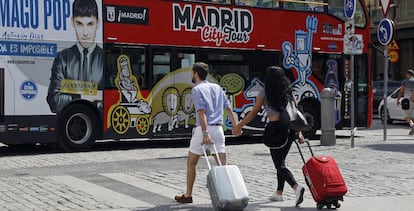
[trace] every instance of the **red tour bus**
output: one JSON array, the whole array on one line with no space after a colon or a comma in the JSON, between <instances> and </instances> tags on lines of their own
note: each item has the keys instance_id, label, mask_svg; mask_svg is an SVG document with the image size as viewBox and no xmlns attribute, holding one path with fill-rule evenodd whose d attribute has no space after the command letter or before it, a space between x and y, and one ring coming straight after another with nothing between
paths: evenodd
<instances>
[{"instance_id":1,"label":"red tour bus","mask_svg":"<svg viewBox=\"0 0 414 211\"><path fill-rule=\"evenodd\" d=\"M0 4L0 136L0 142L9 145L36 143L55 143L67 150L83 150L91 148L97 139L126 139L147 140L189 138L195 119L195 112L191 97L192 84L190 74L192 64L197 61L209 63L211 71L208 80L221 85L227 94L237 118L242 119L253 107L258 90L263 87L264 70L270 65L279 65L285 69L292 82L294 94L310 123L310 127L305 131L310 138L320 127L321 117L320 92L327 86L336 92L334 113L337 128L349 127L351 102L355 105L355 125L359 127L371 127L372 100L369 44L370 34L369 21L364 0L357 1L353 28L347 28L343 0L309 0L305 1L281 0L225 0L213 1L139 0L32 0L27 2L8 0L2 0ZM262 113L243 129L246 135L260 135L266 122L266 112ZM354 68L355 99L351 99L350 55L344 53L344 40L350 41L349 48L356 51L354 58ZM224 129L228 135L231 131L231 123L225 120ZM344 38L349 29L355 34L355 38Z\"/></svg>"}]
</instances>

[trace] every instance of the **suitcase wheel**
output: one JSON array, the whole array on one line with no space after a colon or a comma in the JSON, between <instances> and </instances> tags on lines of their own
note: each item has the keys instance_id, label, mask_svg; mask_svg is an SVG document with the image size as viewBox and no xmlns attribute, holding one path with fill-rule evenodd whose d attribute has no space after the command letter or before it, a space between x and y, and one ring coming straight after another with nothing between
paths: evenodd
<instances>
[{"instance_id":1,"label":"suitcase wheel","mask_svg":"<svg viewBox=\"0 0 414 211\"><path fill-rule=\"evenodd\" d=\"M341 204L337 201L336 201L332 204L336 207L334 208L340 208L341 206Z\"/></svg>"},{"instance_id":2,"label":"suitcase wheel","mask_svg":"<svg viewBox=\"0 0 414 211\"><path fill-rule=\"evenodd\" d=\"M341 204L337 201L339 200L336 200L331 203L327 202L329 203L317 203L317 209L321 209L326 205L327 208L330 209L332 208L332 204L335 208L340 208L341 206Z\"/></svg>"},{"instance_id":3,"label":"suitcase wheel","mask_svg":"<svg viewBox=\"0 0 414 211\"><path fill-rule=\"evenodd\" d=\"M317 209L321 209L325 206L324 205L323 203L317 203Z\"/></svg>"}]
</instances>

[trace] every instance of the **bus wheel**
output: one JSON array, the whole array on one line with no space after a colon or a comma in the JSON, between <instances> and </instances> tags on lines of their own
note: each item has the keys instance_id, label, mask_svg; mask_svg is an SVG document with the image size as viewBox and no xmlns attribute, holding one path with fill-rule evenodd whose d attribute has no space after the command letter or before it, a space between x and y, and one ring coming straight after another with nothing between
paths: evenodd
<instances>
[{"instance_id":1,"label":"bus wheel","mask_svg":"<svg viewBox=\"0 0 414 211\"><path fill-rule=\"evenodd\" d=\"M148 117L141 116L137 118L136 128L137 132L141 135L146 135L148 132L150 126L149 119Z\"/></svg>"},{"instance_id":2,"label":"bus wheel","mask_svg":"<svg viewBox=\"0 0 414 211\"><path fill-rule=\"evenodd\" d=\"M58 125L58 133L60 138L59 145L63 150L68 151L74 151L89 150L95 143L97 137L98 131L98 127L95 123L99 122L98 118L95 112L90 108L86 106L80 105L74 105L61 113L59 118Z\"/></svg>"},{"instance_id":3,"label":"bus wheel","mask_svg":"<svg viewBox=\"0 0 414 211\"><path fill-rule=\"evenodd\" d=\"M113 128L115 132L119 134L123 134L127 132L130 126L131 120L130 114L128 110L128 109L123 106L118 106L112 111L111 118L111 123Z\"/></svg>"},{"instance_id":4,"label":"bus wheel","mask_svg":"<svg viewBox=\"0 0 414 211\"><path fill-rule=\"evenodd\" d=\"M317 117L321 116L312 108L305 108L304 106L304 111L303 113L308 123L308 127L307 127L303 130L302 131L303 135L307 138L314 138L316 134L316 132L319 127L320 118Z\"/></svg>"}]
</instances>

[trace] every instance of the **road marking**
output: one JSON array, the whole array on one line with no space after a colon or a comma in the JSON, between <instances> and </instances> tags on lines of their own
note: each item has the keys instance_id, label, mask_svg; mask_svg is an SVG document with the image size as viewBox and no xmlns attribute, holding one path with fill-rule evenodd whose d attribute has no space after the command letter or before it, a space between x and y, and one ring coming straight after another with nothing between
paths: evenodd
<instances>
[{"instance_id":1,"label":"road marking","mask_svg":"<svg viewBox=\"0 0 414 211\"><path fill-rule=\"evenodd\" d=\"M102 174L99 175L101 175L112 179L120 182L125 183L138 188L145 190L149 192L155 193L158 195L165 196L163 197L171 198L175 195L177 195L177 190L155 183L132 176L122 173L106 173ZM208 194L206 198L198 196L197 195L195 200L193 195L194 203L195 204L211 204L211 201Z\"/></svg>"},{"instance_id":2,"label":"road marking","mask_svg":"<svg viewBox=\"0 0 414 211\"><path fill-rule=\"evenodd\" d=\"M64 184L72 188L82 191L91 195L96 199L103 200L122 207L135 208L144 208L155 207L155 205L149 204L129 196L116 192L98 185L77 178L69 175L63 176L53 176L47 177L59 183Z\"/></svg>"}]
</instances>

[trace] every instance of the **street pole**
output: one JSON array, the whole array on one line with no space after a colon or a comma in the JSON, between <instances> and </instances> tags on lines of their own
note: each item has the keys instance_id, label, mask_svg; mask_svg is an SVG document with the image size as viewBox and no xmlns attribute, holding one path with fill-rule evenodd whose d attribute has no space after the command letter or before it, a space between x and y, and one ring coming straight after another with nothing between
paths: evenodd
<instances>
[{"instance_id":1,"label":"street pole","mask_svg":"<svg viewBox=\"0 0 414 211\"><path fill-rule=\"evenodd\" d=\"M383 135L383 140L386 141L387 139L387 122L388 118L387 109L387 102L388 84L388 70L389 66L388 53L388 46L384 46L384 89L383 98L384 102L383 107L383 116L384 114L383 123L384 128Z\"/></svg>"},{"instance_id":2,"label":"street pole","mask_svg":"<svg viewBox=\"0 0 414 211\"><path fill-rule=\"evenodd\" d=\"M354 148L354 143L355 125L355 92L354 73L354 56L352 53L350 56L350 61L351 87L351 148Z\"/></svg>"},{"instance_id":3,"label":"street pole","mask_svg":"<svg viewBox=\"0 0 414 211\"><path fill-rule=\"evenodd\" d=\"M354 44L348 44L350 49L346 49L349 50L350 58L350 75L351 97L350 101L351 105L350 107L351 111L351 148L355 147L354 146L354 135L356 130L355 125L355 98L354 67L354 54L357 53L358 48L355 48L355 41L356 40L353 39L349 40L344 40L344 44L347 42L351 42ZM349 29L351 30L346 30L346 34L345 37L350 36L357 37L353 34L355 33L354 19L353 19L355 14L356 8L356 0L344 0L344 16L345 16L347 20L345 23L346 26L345 29ZM361 51L360 53L362 54L362 49L360 49Z\"/></svg>"},{"instance_id":4,"label":"street pole","mask_svg":"<svg viewBox=\"0 0 414 211\"><path fill-rule=\"evenodd\" d=\"M384 138L383 136L384 142L387 138L387 122L388 118L387 109L387 105L388 83L388 77L389 63L388 46L392 40L393 39L394 31L394 24L392 20L385 18L380 21L377 30L378 41L384 46L384 73L383 71L384 77L384 91L383 98L384 102L383 107L383 118L384 134Z\"/></svg>"}]
</instances>

